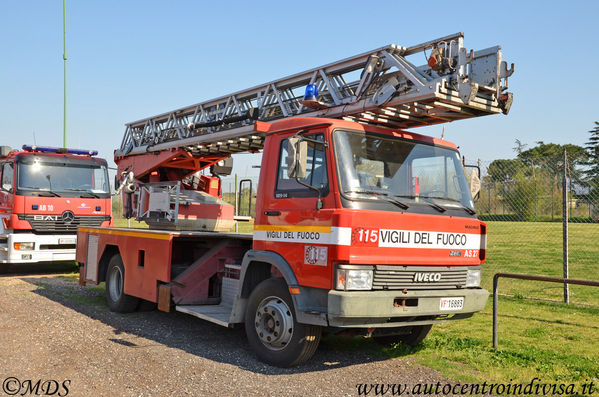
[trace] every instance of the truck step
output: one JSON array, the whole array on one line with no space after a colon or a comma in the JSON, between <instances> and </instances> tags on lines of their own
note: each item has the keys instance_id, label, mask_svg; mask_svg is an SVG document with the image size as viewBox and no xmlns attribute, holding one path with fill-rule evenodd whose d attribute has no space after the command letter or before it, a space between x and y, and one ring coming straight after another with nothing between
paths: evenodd
<instances>
[{"instance_id":1,"label":"truck step","mask_svg":"<svg viewBox=\"0 0 599 397\"><path fill-rule=\"evenodd\" d=\"M179 305L175 307L177 311L189 314L194 316L217 324L228 328L231 323L229 322L232 309L231 306L222 303L218 305Z\"/></svg>"}]
</instances>

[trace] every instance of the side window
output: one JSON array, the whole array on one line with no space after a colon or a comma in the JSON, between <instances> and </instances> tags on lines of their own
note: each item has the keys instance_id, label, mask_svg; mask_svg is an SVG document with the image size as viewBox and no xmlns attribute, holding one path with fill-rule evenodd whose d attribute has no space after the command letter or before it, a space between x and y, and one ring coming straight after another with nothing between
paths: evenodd
<instances>
[{"instance_id":1,"label":"side window","mask_svg":"<svg viewBox=\"0 0 599 397\"><path fill-rule=\"evenodd\" d=\"M11 191L13 187L13 167L12 163L6 163L3 165L2 174L2 189L7 191Z\"/></svg>"},{"instance_id":2,"label":"side window","mask_svg":"<svg viewBox=\"0 0 599 397\"><path fill-rule=\"evenodd\" d=\"M312 142L308 142L306 177L300 181L320 189L324 198L328 194L329 190L327 171L326 156L324 149L324 145ZM317 192L304 186L296 181L295 178L289 178L287 174L288 140L284 139L281 143L278 170L278 176L275 191L275 198L302 197L317 197ZM324 138L323 134L309 135L310 138L324 142Z\"/></svg>"}]
</instances>

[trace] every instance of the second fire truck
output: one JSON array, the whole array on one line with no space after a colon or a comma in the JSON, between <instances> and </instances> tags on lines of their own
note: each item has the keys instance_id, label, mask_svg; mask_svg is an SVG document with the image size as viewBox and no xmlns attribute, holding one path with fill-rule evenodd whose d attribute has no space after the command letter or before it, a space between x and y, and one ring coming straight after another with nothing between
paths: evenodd
<instances>
[{"instance_id":1,"label":"second fire truck","mask_svg":"<svg viewBox=\"0 0 599 397\"><path fill-rule=\"evenodd\" d=\"M75 260L76 235L78 226L112 226L110 191L106 161L96 157L96 151L26 145L20 150L13 150L6 146L0 146L0 270L10 264L15 264Z\"/></svg>"}]
</instances>

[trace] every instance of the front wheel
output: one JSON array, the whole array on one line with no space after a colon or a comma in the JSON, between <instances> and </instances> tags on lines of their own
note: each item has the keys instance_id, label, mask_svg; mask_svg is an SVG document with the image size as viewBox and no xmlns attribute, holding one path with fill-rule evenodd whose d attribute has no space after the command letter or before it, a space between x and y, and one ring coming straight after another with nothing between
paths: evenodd
<instances>
[{"instance_id":1,"label":"front wheel","mask_svg":"<svg viewBox=\"0 0 599 397\"><path fill-rule=\"evenodd\" d=\"M251 293L246 310L245 319L245 328L249 343L261 361L280 367L288 367L300 364L308 360L315 353L321 337L321 326L302 324L296 322L293 303L284 279L269 279L260 283Z\"/></svg>"},{"instance_id":2,"label":"front wheel","mask_svg":"<svg viewBox=\"0 0 599 397\"><path fill-rule=\"evenodd\" d=\"M414 346L422 342L426 337L432 328L432 324L430 325L413 326L411 331L406 334L397 335L375 336L373 338L376 342L382 345L392 345L400 342L410 346Z\"/></svg>"},{"instance_id":3,"label":"front wheel","mask_svg":"<svg viewBox=\"0 0 599 397\"><path fill-rule=\"evenodd\" d=\"M124 283L125 275L123 263L120 255L116 254L110 259L106 273L106 297L108 306L112 312L126 313L134 311L137 307L139 303L139 298L128 295L124 293Z\"/></svg>"}]
</instances>

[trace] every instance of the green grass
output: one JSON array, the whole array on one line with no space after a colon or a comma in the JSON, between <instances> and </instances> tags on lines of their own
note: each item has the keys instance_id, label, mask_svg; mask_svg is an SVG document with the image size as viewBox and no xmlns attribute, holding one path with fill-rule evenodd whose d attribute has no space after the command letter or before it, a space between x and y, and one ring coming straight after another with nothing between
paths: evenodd
<instances>
[{"instance_id":1,"label":"green grass","mask_svg":"<svg viewBox=\"0 0 599 397\"><path fill-rule=\"evenodd\" d=\"M129 222L131 228L148 228L148 225L144 222L139 222L133 219L129 220L124 218L119 218L115 217L114 220L114 227L129 227Z\"/></svg>"},{"instance_id":2,"label":"green grass","mask_svg":"<svg viewBox=\"0 0 599 397\"><path fill-rule=\"evenodd\" d=\"M63 295L66 299L70 300L79 304L87 306L106 307L106 300L104 295L85 296L78 293L69 294Z\"/></svg>"},{"instance_id":3,"label":"green grass","mask_svg":"<svg viewBox=\"0 0 599 397\"><path fill-rule=\"evenodd\" d=\"M399 345L388 348L379 347L370 341L374 353L388 357L413 357L416 362L438 370L448 377L464 382L501 381L528 382L536 376L544 382L570 382L580 385L588 380L597 382L599 378L599 288L571 286L572 300L589 306L574 305L526 299L532 297L557 300L562 298L563 285L505 279L499 279L499 291L516 297L499 297L499 350L492 349L492 297L484 310L470 319L436 325L422 345L415 348ZM558 276L562 275L561 224L545 223L488 222L488 261L483 267L483 286L491 292L493 275L498 272L509 272ZM593 224L570 225L570 277L599 280L599 225Z\"/></svg>"},{"instance_id":4,"label":"green grass","mask_svg":"<svg viewBox=\"0 0 599 397\"><path fill-rule=\"evenodd\" d=\"M563 277L562 236L562 225L558 223L530 222L488 222L488 261L483 267L483 286L491 291L493 274L500 272L509 272ZM599 224L569 224L569 277L590 280L599 280ZM499 279L499 293L521 296L563 300L563 284L558 284L507 279ZM571 285L570 290L571 301L599 306L599 291L597 287L591 287Z\"/></svg>"},{"instance_id":5,"label":"green grass","mask_svg":"<svg viewBox=\"0 0 599 397\"><path fill-rule=\"evenodd\" d=\"M253 233L254 222L238 222L238 228L237 232L240 233L244 233L249 234ZM231 232L235 232L235 228L232 228Z\"/></svg>"}]
</instances>

